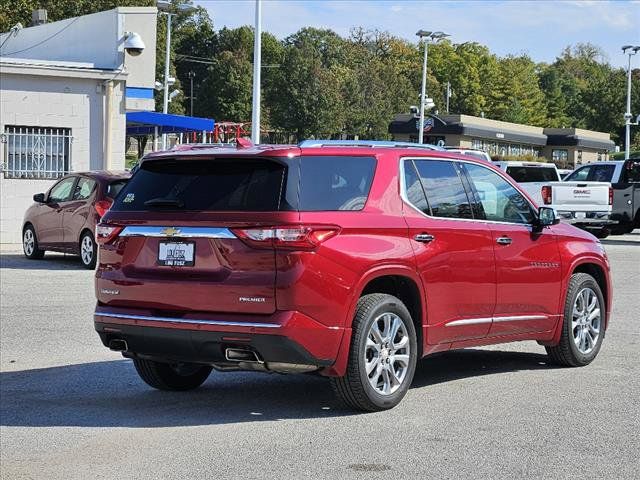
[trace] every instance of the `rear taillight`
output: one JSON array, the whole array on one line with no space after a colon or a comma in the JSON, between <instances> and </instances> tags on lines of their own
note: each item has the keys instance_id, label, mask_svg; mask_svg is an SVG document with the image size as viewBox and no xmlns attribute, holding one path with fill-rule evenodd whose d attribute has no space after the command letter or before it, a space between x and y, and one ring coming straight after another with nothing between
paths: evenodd
<instances>
[{"instance_id":1,"label":"rear taillight","mask_svg":"<svg viewBox=\"0 0 640 480\"><path fill-rule=\"evenodd\" d=\"M609 187L608 204L611 205L613 204L613 188L611 187Z\"/></svg>"},{"instance_id":2,"label":"rear taillight","mask_svg":"<svg viewBox=\"0 0 640 480\"><path fill-rule=\"evenodd\" d=\"M543 203L547 205L552 203L552 191L551 186L543 186L541 190L542 200L543 198Z\"/></svg>"},{"instance_id":3,"label":"rear taillight","mask_svg":"<svg viewBox=\"0 0 640 480\"><path fill-rule=\"evenodd\" d=\"M318 247L321 243L338 234L340 229L336 226L316 225L296 225L292 226L258 227L252 228L232 229L233 233L248 245L258 248L273 248L291 250L313 250Z\"/></svg>"},{"instance_id":4,"label":"rear taillight","mask_svg":"<svg viewBox=\"0 0 640 480\"><path fill-rule=\"evenodd\" d=\"M106 200L101 200L95 203L94 207L96 211L100 217L103 217L113 204L113 201L108 199L104 199Z\"/></svg>"},{"instance_id":5,"label":"rear taillight","mask_svg":"<svg viewBox=\"0 0 640 480\"><path fill-rule=\"evenodd\" d=\"M110 242L117 237L120 232L122 231L123 227L119 226L110 225L104 224L98 224L96 227L96 239L97 243L102 244L106 244Z\"/></svg>"}]
</instances>

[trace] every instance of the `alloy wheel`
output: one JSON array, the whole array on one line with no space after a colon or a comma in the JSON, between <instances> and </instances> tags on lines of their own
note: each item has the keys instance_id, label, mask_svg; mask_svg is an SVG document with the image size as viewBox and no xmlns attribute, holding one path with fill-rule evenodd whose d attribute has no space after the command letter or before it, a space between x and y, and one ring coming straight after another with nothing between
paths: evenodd
<instances>
[{"instance_id":1,"label":"alloy wheel","mask_svg":"<svg viewBox=\"0 0 640 480\"><path fill-rule=\"evenodd\" d=\"M591 288L585 287L577 295L574 303L571 323L574 342L579 351L584 354L590 353L596 345L600 335L601 321L602 318L600 302L595 292Z\"/></svg>"},{"instance_id":2,"label":"alloy wheel","mask_svg":"<svg viewBox=\"0 0 640 480\"><path fill-rule=\"evenodd\" d=\"M29 256L33 254L35 247L35 237L33 231L29 228L25 230L23 238L23 246L25 254Z\"/></svg>"},{"instance_id":3,"label":"alloy wheel","mask_svg":"<svg viewBox=\"0 0 640 480\"><path fill-rule=\"evenodd\" d=\"M364 354L365 370L370 384L376 392L382 395L390 395L396 392L403 383L409 368L410 352L410 343L407 329L402 319L394 313L384 313L376 318L372 323L367 336Z\"/></svg>"},{"instance_id":4,"label":"alloy wheel","mask_svg":"<svg viewBox=\"0 0 640 480\"><path fill-rule=\"evenodd\" d=\"M82 240L81 245L81 259L85 265L89 265L93 259L93 252L94 248L92 239L89 235L85 235Z\"/></svg>"}]
</instances>

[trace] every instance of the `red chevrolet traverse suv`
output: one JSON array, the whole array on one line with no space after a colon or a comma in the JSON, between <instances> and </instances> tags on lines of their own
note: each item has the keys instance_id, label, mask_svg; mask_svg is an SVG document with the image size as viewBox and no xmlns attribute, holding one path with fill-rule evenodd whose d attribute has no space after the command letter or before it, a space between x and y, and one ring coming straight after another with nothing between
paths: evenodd
<instances>
[{"instance_id":1,"label":"red chevrolet traverse suv","mask_svg":"<svg viewBox=\"0 0 640 480\"><path fill-rule=\"evenodd\" d=\"M352 408L368 411L388 409L398 404L410 387L418 359L437 351L523 340L538 340L554 362L568 366L587 365L600 350L610 314L612 293L608 260L601 244L592 235L556 221L552 209L538 208L507 176L487 162L433 147L385 142L304 142L297 146L254 146L242 140L236 148L198 146L148 155L96 229L100 249L96 278L95 327L104 345L132 359L141 378L153 388L183 391L200 386L212 371L251 370L285 373L312 372L329 377L338 396Z\"/></svg>"}]
</instances>

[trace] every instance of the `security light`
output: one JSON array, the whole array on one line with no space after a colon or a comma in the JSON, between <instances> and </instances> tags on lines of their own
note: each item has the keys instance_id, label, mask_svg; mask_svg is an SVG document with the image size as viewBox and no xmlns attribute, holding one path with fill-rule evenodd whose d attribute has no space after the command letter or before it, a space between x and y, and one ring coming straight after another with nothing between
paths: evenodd
<instances>
[{"instance_id":1,"label":"security light","mask_svg":"<svg viewBox=\"0 0 640 480\"><path fill-rule=\"evenodd\" d=\"M126 52L133 56L139 56L145 50L145 45L141 37L138 33L134 32L126 32L125 37L124 48Z\"/></svg>"}]
</instances>

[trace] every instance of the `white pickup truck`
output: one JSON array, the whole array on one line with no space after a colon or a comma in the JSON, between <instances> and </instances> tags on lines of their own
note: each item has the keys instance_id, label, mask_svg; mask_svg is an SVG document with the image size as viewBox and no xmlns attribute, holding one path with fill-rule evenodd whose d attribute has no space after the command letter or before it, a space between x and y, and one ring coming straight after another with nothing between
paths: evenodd
<instances>
[{"instance_id":1,"label":"white pickup truck","mask_svg":"<svg viewBox=\"0 0 640 480\"><path fill-rule=\"evenodd\" d=\"M572 180L573 174L565 181L561 181L555 165L551 164L532 162L494 162L498 167L514 178L520 185L539 205L551 207L555 210L557 218L563 221L591 231L598 237L603 238L607 236L609 232L608 227L613 223L610 218L612 210L613 190L610 183L593 181Z\"/></svg>"},{"instance_id":2,"label":"white pickup truck","mask_svg":"<svg viewBox=\"0 0 640 480\"><path fill-rule=\"evenodd\" d=\"M504 171L516 181L529 195L539 205L543 205L542 191L542 187L551 183L562 181L555 165L551 163L533 162L499 161L493 164Z\"/></svg>"}]
</instances>

